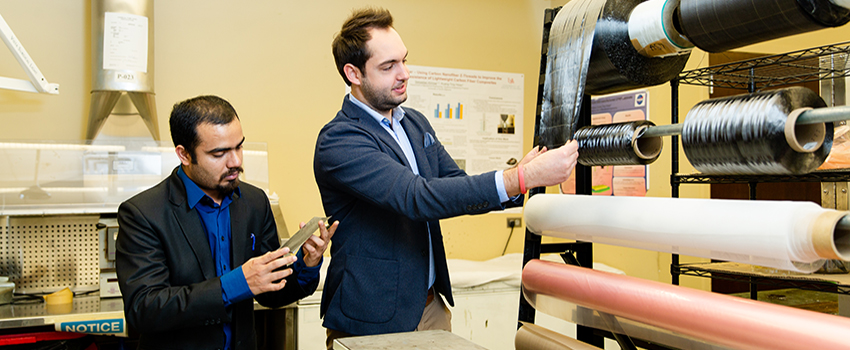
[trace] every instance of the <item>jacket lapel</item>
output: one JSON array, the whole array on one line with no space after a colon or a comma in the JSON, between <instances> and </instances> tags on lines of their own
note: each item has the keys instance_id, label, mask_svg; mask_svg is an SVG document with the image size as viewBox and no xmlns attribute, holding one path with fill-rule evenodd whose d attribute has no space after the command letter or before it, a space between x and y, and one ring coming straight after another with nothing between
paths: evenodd
<instances>
[{"instance_id":1,"label":"jacket lapel","mask_svg":"<svg viewBox=\"0 0 850 350\"><path fill-rule=\"evenodd\" d=\"M400 162L409 168L411 167L406 158L402 150L396 141L383 127L383 126L370 115L361 108L350 101L350 97L347 95L344 100L342 109L343 113L351 119L358 121L358 124L375 136L393 151Z\"/></svg>"},{"instance_id":2,"label":"jacket lapel","mask_svg":"<svg viewBox=\"0 0 850 350\"><path fill-rule=\"evenodd\" d=\"M184 184L176 173L176 168L170 178L168 190L169 190L169 199L173 208L172 212L176 221L188 243L200 267L205 279L216 278L215 263L211 251L209 243L203 228L200 218L196 212L188 207Z\"/></svg>"},{"instance_id":3,"label":"jacket lapel","mask_svg":"<svg viewBox=\"0 0 850 350\"><path fill-rule=\"evenodd\" d=\"M231 222L231 268L234 269L246 261L245 251L250 240L249 235L253 233L245 232L246 225L245 220L247 214L244 202L241 197L234 194L233 201L229 206ZM255 236L255 245L257 239Z\"/></svg>"},{"instance_id":4,"label":"jacket lapel","mask_svg":"<svg viewBox=\"0 0 850 350\"><path fill-rule=\"evenodd\" d=\"M410 112L406 110L405 113L405 117L400 121L410 141L419 170L419 175L425 178L429 178L433 177L431 170L432 168L428 161L424 145L424 135L422 127L415 122Z\"/></svg>"}]
</instances>

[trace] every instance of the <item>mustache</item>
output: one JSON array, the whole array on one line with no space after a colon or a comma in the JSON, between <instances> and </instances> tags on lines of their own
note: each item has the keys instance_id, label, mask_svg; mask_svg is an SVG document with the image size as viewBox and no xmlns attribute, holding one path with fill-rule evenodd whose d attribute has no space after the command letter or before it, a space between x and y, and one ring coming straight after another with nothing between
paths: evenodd
<instances>
[{"instance_id":1,"label":"mustache","mask_svg":"<svg viewBox=\"0 0 850 350\"><path fill-rule=\"evenodd\" d=\"M237 174L244 172L244 169L241 167L237 167L233 168L230 168L226 173L221 176L220 180L222 181L227 177L232 175Z\"/></svg>"}]
</instances>

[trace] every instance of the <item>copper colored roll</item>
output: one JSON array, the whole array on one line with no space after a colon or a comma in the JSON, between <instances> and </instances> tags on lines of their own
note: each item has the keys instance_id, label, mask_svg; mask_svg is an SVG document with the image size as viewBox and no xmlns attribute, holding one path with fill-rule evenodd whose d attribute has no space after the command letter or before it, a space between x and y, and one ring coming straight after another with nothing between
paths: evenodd
<instances>
[{"instance_id":1,"label":"copper colored roll","mask_svg":"<svg viewBox=\"0 0 850 350\"><path fill-rule=\"evenodd\" d=\"M531 323L525 323L523 322L515 337L515 350L602 350L599 348L570 337Z\"/></svg>"},{"instance_id":2,"label":"copper colored roll","mask_svg":"<svg viewBox=\"0 0 850 350\"><path fill-rule=\"evenodd\" d=\"M802 349L850 349L847 337L850 332L850 319L846 318L693 289L567 265L536 260L532 260L524 268L522 278L524 296L532 306L536 305L537 296L549 296L643 323L737 349L797 350Z\"/></svg>"}]
</instances>

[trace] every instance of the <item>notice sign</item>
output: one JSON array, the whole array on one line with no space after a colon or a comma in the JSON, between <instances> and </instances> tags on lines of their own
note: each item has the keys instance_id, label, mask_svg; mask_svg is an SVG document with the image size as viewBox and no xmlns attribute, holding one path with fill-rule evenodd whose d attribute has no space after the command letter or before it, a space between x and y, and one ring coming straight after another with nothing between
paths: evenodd
<instances>
[{"instance_id":1,"label":"notice sign","mask_svg":"<svg viewBox=\"0 0 850 350\"><path fill-rule=\"evenodd\" d=\"M71 332L75 333L96 334L126 335L125 328L125 322L123 318L119 318L115 319L85 320L79 321L57 322L55 325L55 330L63 332Z\"/></svg>"},{"instance_id":2,"label":"notice sign","mask_svg":"<svg viewBox=\"0 0 850 350\"><path fill-rule=\"evenodd\" d=\"M403 107L413 108L424 114L436 132L437 138L460 167L472 175L494 170L506 169L516 164L523 157L523 91L524 78L522 74L429 67L409 65L410 74L408 98Z\"/></svg>"}]
</instances>

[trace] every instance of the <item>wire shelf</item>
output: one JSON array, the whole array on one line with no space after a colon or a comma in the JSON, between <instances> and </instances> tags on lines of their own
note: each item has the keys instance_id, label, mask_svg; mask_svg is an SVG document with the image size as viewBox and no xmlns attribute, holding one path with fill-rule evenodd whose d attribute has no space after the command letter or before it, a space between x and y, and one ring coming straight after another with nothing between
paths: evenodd
<instances>
[{"instance_id":1,"label":"wire shelf","mask_svg":"<svg viewBox=\"0 0 850 350\"><path fill-rule=\"evenodd\" d=\"M695 264L671 265L671 272L675 274L711 278L737 282L750 283L766 286L785 288L793 288L805 290L843 294L850 294L850 286L827 280L804 279L782 276L774 276L768 277L747 275L730 271L718 271L712 268L719 265L718 263L709 263L705 264Z\"/></svg>"},{"instance_id":2,"label":"wire shelf","mask_svg":"<svg viewBox=\"0 0 850 350\"><path fill-rule=\"evenodd\" d=\"M818 171L807 174L799 175L715 175L693 174L684 175L678 174L671 176L671 183L676 184L686 184L690 183L709 184L739 184L777 182L850 182L850 171Z\"/></svg>"},{"instance_id":3,"label":"wire shelf","mask_svg":"<svg viewBox=\"0 0 850 350\"><path fill-rule=\"evenodd\" d=\"M850 55L850 42L836 44L812 48L781 54L761 57L681 72L678 78L680 84L696 85L747 90L760 91L767 88L850 76L850 68L847 64L847 59Z\"/></svg>"}]
</instances>

